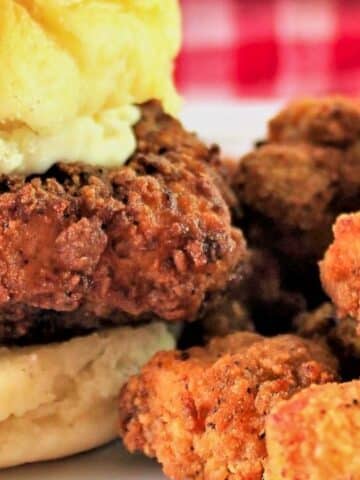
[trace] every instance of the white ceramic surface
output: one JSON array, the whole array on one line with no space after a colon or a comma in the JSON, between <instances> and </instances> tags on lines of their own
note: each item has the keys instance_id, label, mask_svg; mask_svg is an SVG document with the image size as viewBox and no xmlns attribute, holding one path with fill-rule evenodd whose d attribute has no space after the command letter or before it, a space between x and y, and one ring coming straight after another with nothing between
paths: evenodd
<instances>
[{"instance_id":1,"label":"white ceramic surface","mask_svg":"<svg viewBox=\"0 0 360 480\"><path fill-rule=\"evenodd\" d=\"M146 480L164 480L161 470L157 464L139 455L131 456L124 452L119 443L114 443L109 446L64 460L0 471L0 480ZM184 106L182 118L189 129L196 131L207 141L220 144L226 154L239 155L250 149L253 142L264 137L267 118L272 116L279 106L278 102L248 102L244 103L193 103Z\"/></svg>"},{"instance_id":2,"label":"white ceramic surface","mask_svg":"<svg viewBox=\"0 0 360 480\"><path fill-rule=\"evenodd\" d=\"M266 133L266 121L276 113L283 102L279 101L259 101L237 102L194 102L184 105L182 118L187 127L202 136L207 142L220 144L225 153L232 155L237 155L246 153L251 148L254 141L264 138Z\"/></svg>"},{"instance_id":3,"label":"white ceramic surface","mask_svg":"<svg viewBox=\"0 0 360 480\"><path fill-rule=\"evenodd\" d=\"M31 465L27 465L22 467L4 470L0 471L0 480L165 480L158 465L155 463L139 455L132 456L123 451L120 443L116 442L108 446L88 453L75 456L64 460Z\"/></svg>"}]
</instances>

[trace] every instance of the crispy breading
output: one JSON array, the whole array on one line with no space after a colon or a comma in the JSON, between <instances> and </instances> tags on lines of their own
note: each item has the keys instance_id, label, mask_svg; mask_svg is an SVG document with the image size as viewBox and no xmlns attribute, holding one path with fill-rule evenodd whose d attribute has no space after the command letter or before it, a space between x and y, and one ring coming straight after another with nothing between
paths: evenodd
<instances>
[{"instance_id":1,"label":"crispy breading","mask_svg":"<svg viewBox=\"0 0 360 480\"><path fill-rule=\"evenodd\" d=\"M244 265L241 279L233 285L229 285L226 294L217 299L216 305L210 309L193 324L186 325L181 344L181 348L203 343L216 336L225 336L238 331L256 331L261 334L268 335L273 335L289 331L293 317L306 309L306 303L304 297L299 293L286 290L281 280L281 274L277 260L270 252L264 249L255 249L248 252L248 261Z\"/></svg>"},{"instance_id":2,"label":"crispy breading","mask_svg":"<svg viewBox=\"0 0 360 480\"><path fill-rule=\"evenodd\" d=\"M305 141L310 143L343 146L350 144L358 140L360 136L360 100L338 96L317 99L313 98L306 98L298 100L292 102L273 118L269 124L268 137L271 142L296 141Z\"/></svg>"},{"instance_id":3,"label":"crispy breading","mask_svg":"<svg viewBox=\"0 0 360 480\"><path fill-rule=\"evenodd\" d=\"M360 457L359 453L360 437L360 380L342 384L332 383L319 386L312 386L295 395L291 399L280 403L274 407L266 422L266 444L268 453L265 480L360 480Z\"/></svg>"},{"instance_id":4,"label":"crispy breading","mask_svg":"<svg viewBox=\"0 0 360 480\"><path fill-rule=\"evenodd\" d=\"M331 240L331 226L338 214L360 205L358 196L350 193L351 189L346 189L342 181L341 167L343 163L343 153L337 149L297 143L298 144L267 144L255 150L242 158L236 179L238 195L245 211L242 223L251 240L257 245L269 246L270 240L276 249L285 255L305 259L319 260Z\"/></svg>"},{"instance_id":5,"label":"crispy breading","mask_svg":"<svg viewBox=\"0 0 360 480\"><path fill-rule=\"evenodd\" d=\"M218 151L209 149L192 134L186 132L178 121L165 114L157 102L150 102L142 107L142 119L135 128L138 141L137 151L125 167L109 170L96 169L82 165L57 165L44 175L31 178L2 178L0 200L0 340L24 337L31 328L31 318L44 318L43 312L54 311L60 329L63 315L65 324L79 321L78 327L96 324L97 319L106 322L125 314L138 320L143 315L151 314L170 321L194 319L205 298L224 289L245 256L245 242L240 231L232 227L229 209L221 193L224 183L212 165L217 162Z\"/></svg>"},{"instance_id":6,"label":"crispy breading","mask_svg":"<svg viewBox=\"0 0 360 480\"><path fill-rule=\"evenodd\" d=\"M278 259L268 249L255 249L249 250L249 261L242 280L232 296L243 305L255 325L257 331L262 334L271 335L288 332L291 326L291 321L294 316L302 311L306 308L306 302L303 296L299 292L291 291L284 283L280 266Z\"/></svg>"},{"instance_id":7,"label":"crispy breading","mask_svg":"<svg viewBox=\"0 0 360 480\"><path fill-rule=\"evenodd\" d=\"M186 341L181 344L181 348L196 345L203 344L215 336L223 337L235 332L242 331L254 331L254 324L252 320L250 312L235 290L226 294L215 308L206 313L203 317L198 320L195 325L198 330L198 338L194 337L194 324L189 324L185 329Z\"/></svg>"},{"instance_id":8,"label":"crispy breading","mask_svg":"<svg viewBox=\"0 0 360 480\"><path fill-rule=\"evenodd\" d=\"M320 263L321 280L324 288L329 295L336 306L340 317L344 317L348 315L360 321L360 277L359 273L360 269L360 213L341 215L337 220L333 228L334 236L334 240L326 252L324 258Z\"/></svg>"},{"instance_id":9,"label":"crispy breading","mask_svg":"<svg viewBox=\"0 0 360 480\"><path fill-rule=\"evenodd\" d=\"M325 99L299 101L291 104L270 121L268 137L265 143L242 158L234 183L243 213L239 223L245 234L251 248L270 248L278 259L281 267L283 282L291 290L297 290L304 294L311 308L325 301L318 275L317 263L322 257L332 238L331 227L338 215L345 212L357 211L360 207L360 102L334 97Z\"/></svg>"},{"instance_id":10,"label":"crispy breading","mask_svg":"<svg viewBox=\"0 0 360 480\"><path fill-rule=\"evenodd\" d=\"M242 332L220 339L214 339L206 348L194 348L187 351L176 351L159 353L122 389L119 402L120 422L120 434L128 450L132 452L139 450L152 457L156 457L163 466L165 474L176 480L261 480L263 472L263 465L266 455L264 424L266 416L279 400L288 398L299 390L313 383L324 383L336 379L336 362L326 348L311 341L288 335L267 339L251 332Z\"/></svg>"},{"instance_id":11,"label":"crispy breading","mask_svg":"<svg viewBox=\"0 0 360 480\"><path fill-rule=\"evenodd\" d=\"M351 210L351 205L360 192L360 99L337 96L315 99L308 98L292 102L270 121L268 131L268 141L277 143L292 142L296 143L303 142L324 147L334 147L342 153L342 159L339 165L340 178L341 180L338 186L340 193L339 198L345 206L346 211ZM351 204L346 206L346 199Z\"/></svg>"},{"instance_id":12,"label":"crispy breading","mask_svg":"<svg viewBox=\"0 0 360 480\"><path fill-rule=\"evenodd\" d=\"M317 227L323 222L329 223L329 204L335 195L336 183L339 179L338 169L341 159L339 152L334 149L325 150L321 148L307 144L267 144L255 150L242 158L239 170L238 186L244 203L251 206L254 210L273 220L279 229L284 228L290 229L297 228L307 231Z\"/></svg>"},{"instance_id":13,"label":"crispy breading","mask_svg":"<svg viewBox=\"0 0 360 480\"><path fill-rule=\"evenodd\" d=\"M356 322L353 318L349 317L339 320L336 316L335 307L330 303L325 303L313 311L301 313L294 318L294 323L298 334L307 338L318 339L326 338L330 341L340 346L350 354L357 356L360 360L360 338L356 333Z\"/></svg>"},{"instance_id":14,"label":"crispy breading","mask_svg":"<svg viewBox=\"0 0 360 480\"><path fill-rule=\"evenodd\" d=\"M196 322L185 325L180 341L179 348L186 348L205 343L213 337L220 336L225 336L238 331L256 331L263 335L270 336L290 332L292 325L292 321L295 316L307 310L307 302L302 292L291 290L291 284L287 285L284 280L278 259L268 249L248 249L248 260L244 262L240 278L228 286L227 290L224 294L216 296L211 305L205 305L205 309Z\"/></svg>"},{"instance_id":15,"label":"crispy breading","mask_svg":"<svg viewBox=\"0 0 360 480\"><path fill-rule=\"evenodd\" d=\"M323 342L331 349L339 360L342 378L351 379L360 377L360 336L358 336L356 330L357 323L352 317L346 317L340 320L336 315L335 307L330 303L324 303L316 309L312 311L306 311L299 314L294 318L293 323L297 334L304 337Z\"/></svg>"}]
</instances>

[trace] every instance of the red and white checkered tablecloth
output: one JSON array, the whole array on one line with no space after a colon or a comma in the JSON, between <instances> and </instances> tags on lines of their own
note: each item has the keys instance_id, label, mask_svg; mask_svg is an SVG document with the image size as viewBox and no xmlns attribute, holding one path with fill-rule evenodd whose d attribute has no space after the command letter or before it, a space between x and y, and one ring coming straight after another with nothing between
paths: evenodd
<instances>
[{"instance_id":1,"label":"red and white checkered tablecloth","mask_svg":"<svg viewBox=\"0 0 360 480\"><path fill-rule=\"evenodd\" d=\"M181 0L184 26L184 46L177 63L176 77L179 88L184 95L191 98L217 98L222 99L238 97L281 97L311 94L341 93L360 94L360 0Z\"/></svg>"}]
</instances>

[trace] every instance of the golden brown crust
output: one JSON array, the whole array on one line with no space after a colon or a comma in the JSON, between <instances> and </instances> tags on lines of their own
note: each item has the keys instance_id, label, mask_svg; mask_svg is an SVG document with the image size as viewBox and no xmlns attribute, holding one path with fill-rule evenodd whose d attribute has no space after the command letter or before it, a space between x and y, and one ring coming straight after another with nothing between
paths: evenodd
<instances>
[{"instance_id":1,"label":"golden brown crust","mask_svg":"<svg viewBox=\"0 0 360 480\"><path fill-rule=\"evenodd\" d=\"M205 348L196 348L181 352L177 351L157 354L143 369L140 375L132 378L120 394L120 433L129 451L140 450L149 456L156 457L162 464L166 475L176 480L190 479L207 480L224 479L261 480L263 471L263 462L266 456L264 433L264 418L278 401L313 383L323 383L332 380L336 375L336 362L325 348L309 341L287 335L269 339L248 332L235 334L222 339L215 339Z\"/></svg>"},{"instance_id":2,"label":"golden brown crust","mask_svg":"<svg viewBox=\"0 0 360 480\"><path fill-rule=\"evenodd\" d=\"M239 222L251 247L269 248L279 260L284 284L289 288L302 293L312 308L326 300L319 281L317 264L331 242L331 228L337 216L342 213L360 210L360 102L355 100L332 97L318 100L300 100L289 105L270 122L268 137L263 145L247 155L241 160L235 182L240 203L244 213Z\"/></svg>"},{"instance_id":3,"label":"golden brown crust","mask_svg":"<svg viewBox=\"0 0 360 480\"><path fill-rule=\"evenodd\" d=\"M352 150L346 151L301 143L288 144L270 143L255 150L244 157L241 161L236 179L236 187L240 202L246 212L242 221L247 235L255 244L269 247L269 241L277 250L285 255L311 260L319 260L331 240L331 227L338 215L343 212L355 210L360 207L359 193L360 171L358 164L359 154Z\"/></svg>"},{"instance_id":4,"label":"golden brown crust","mask_svg":"<svg viewBox=\"0 0 360 480\"><path fill-rule=\"evenodd\" d=\"M203 343L208 341L215 336L223 337L232 333L240 331L254 331L254 325L249 310L241 298L238 291L230 292L223 296L219 304L204 315L199 319L200 341ZM183 340L187 341L186 346L196 345L194 337L194 324L189 324L188 332L184 332L186 336ZM241 291L241 282L239 289Z\"/></svg>"},{"instance_id":5,"label":"golden brown crust","mask_svg":"<svg viewBox=\"0 0 360 480\"><path fill-rule=\"evenodd\" d=\"M294 316L306 309L306 302L304 296L298 292L291 291L286 283L282 280L280 265L275 256L268 249L251 249L249 253L249 259L244 270L242 279L236 287L229 294L230 298L220 316L206 314L203 321L207 331L221 336L241 330L255 330L263 335L270 336L289 331L291 327L291 321ZM219 309L221 314L221 306Z\"/></svg>"},{"instance_id":6,"label":"golden brown crust","mask_svg":"<svg viewBox=\"0 0 360 480\"><path fill-rule=\"evenodd\" d=\"M118 311L134 316L154 314L167 320L190 320L196 315L206 297L224 289L245 255L245 242L240 231L232 227L229 210L218 186L221 182L212 164L218 154L210 150L193 135L186 132L178 121L165 114L158 103L152 102L143 106L143 118L135 128L139 143L137 151L125 167L111 170L99 170L81 165L58 165L45 175L25 181L3 178L3 188L8 191L0 195L0 269L1 273L0 304L3 322L13 323L14 327L0 336L17 337L26 335L28 328L25 312L28 307L43 310L51 309L60 312L77 312L80 308L83 317L115 318Z\"/></svg>"},{"instance_id":7,"label":"golden brown crust","mask_svg":"<svg viewBox=\"0 0 360 480\"><path fill-rule=\"evenodd\" d=\"M246 155L241 161L237 182L241 198L246 205L250 205L256 211L273 220L279 229L285 229L298 228L306 231L318 226L324 222L329 223L329 205L335 194L336 183L339 179L338 169L341 159L339 152L334 149L325 150L321 148L307 144L267 144Z\"/></svg>"},{"instance_id":8,"label":"golden brown crust","mask_svg":"<svg viewBox=\"0 0 360 480\"><path fill-rule=\"evenodd\" d=\"M291 103L272 119L269 125L268 137L271 142L282 142L291 141L300 142L304 141L317 144L344 146L352 143L358 140L360 136L360 100L337 96L319 99L309 98L298 100Z\"/></svg>"},{"instance_id":9,"label":"golden brown crust","mask_svg":"<svg viewBox=\"0 0 360 480\"><path fill-rule=\"evenodd\" d=\"M290 104L269 123L269 131L266 143L244 157L240 164L236 183L241 201L256 213L276 223L278 229L283 234L292 229L303 231L320 230L325 225L329 229L329 220L334 221L335 216L356 206L359 202L358 198L360 175L359 160L360 120L360 102L353 100L336 97L314 100L301 100Z\"/></svg>"},{"instance_id":10,"label":"golden brown crust","mask_svg":"<svg viewBox=\"0 0 360 480\"><path fill-rule=\"evenodd\" d=\"M309 338L318 340L325 339L342 347L348 354L352 354L360 359L360 338L356 333L356 322L353 318L349 317L339 320L336 316L335 307L330 303L324 303L314 310L309 312L304 312L298 315L294 319L294 324L297 330L297 334Z\"/></svg>"},{"instance_id":11,"label":"golden brown crust","mask_svg":"<svg viewBox=\"0 0 360 480\"><path fill-rule=\"evenodd\" d=\"M360 277L358 273L360 268L360 213L341 215L337 220L333 228L334 234L334 241L328 249L323 260L320 263L321 280L324 288L329 295L336 306L340 317L350 316L360 320Z\"/></svg>"},{"instance_id":12,"label":"golden brown crust","mask_svg":"<svg viewBox=\"0 0 360 480\"><path fill-rule=\"evenodd\" d=\"M300 392L289 400L279 403L270 414L266 423L266 443L269 456L265 476L265 480L324 480L328 479L345 480L360 480L360 457L359 453L360 437L360 381L354 381L350 383L313 386Z\"/></svg>"},{"instance_id":13,"label":"golden brown crust","mask_svg":"<svg viewBox=\"0 0 360 480\"><path fill-rule=\"evenodd\" d=\"M343 379L351 379L360 377L360 336L358 336L356 331L357 323L352 317L346 317L340 320L336 315L335 307L330 303L325 303L312 311L305 311L294 318L293 325L298 335L315 340L318 342L324 342L334 353L339 360L341 371L341 375Z\"/></svg>"},{"instance_id":14,"label":"golden brown crust","mask_svg":"<svg viewBox=\"0 0 360 480\"><path fill-rule=\"evenodd\" d=\"M237 192L245 213L241 224L251 246L271 249L295 262L303 261L313 263L320 258L331 239L331 227L339 207L335 200L339 196L340 166L343 156L335 149L327 149L307 144L267 144L246 155L241 161L236 180Z\"/></svg>"}]
</instances>

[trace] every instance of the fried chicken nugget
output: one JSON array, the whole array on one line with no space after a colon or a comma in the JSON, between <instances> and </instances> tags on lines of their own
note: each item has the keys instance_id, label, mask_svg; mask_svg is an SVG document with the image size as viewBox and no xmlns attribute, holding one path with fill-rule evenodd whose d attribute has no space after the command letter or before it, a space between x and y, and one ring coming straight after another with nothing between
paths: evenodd
<instances>
[{"instance_id":1,"label":"fried chicken nugget","mask_svg":"<svg viewBox=\"0 0 360 480\"><path fill-rule=\"evenodd\" d=\"M267 336L288 332L291 327L293 317L306 310L306 302L303 296L295 292L288 291L282 283L281 274L278 263L272 254L264 249L255 249L248 252L248 259L242 271L242 278L227 290L226 295L222 295L217 305L208 311L195 323L189 323L185 328L180 348L186 348L208 342L212 338L218 336L222 337L238 331L254 331Z\"/></svg>"},{"instance_id":2,"label":"fried chicken nugget","mask_svg":"<svg viewBox=\"0 0 360 480\"><path fill-rule=\"evenodd\" d=\"M268 462L266 468L265 480L360 480L360 380L347 383L341 384L332 383L308 388L295 395L291 399L280 403L273 409L266 422L266 442L268 453Z\"/></svg>"},{"instance_id":3,"label":"fried chicken nugget","mask_svg":"<svg viewBox=\"0 0 360 480\"><path fill-rule=\"evenodd\" d=\"M339 167L342 158L340 152L332 148L326 149L308 144L267 144L251 152L242 159L237 175L237 191L245 213L240 224L252 248L269 249L279 262L282 281L287 290L304 294L312 307L325 300L318 277L317 262L331 241L331 226L339 211L335 200L338 196L338 187L340 180Z\"/></svg>"},{"instance_id":4,"label":"fried chicken nugget","mask_svg":"<svg viewBox=\"0 0 360 480\"><path fill-rule=\"evenodd\" d=\"M334 236L334 241L328 249L323 259L320 263L321 280L324 288L329 295L336 306L340 317L350 316L360 321L360 213L353 213L355 214L342 215L338 218L333 228ZM360 325L357 332L360 333Z\"/></svg>"},{"instance_id":5,"label":"fried chicken nugget","mask_svg":"<svg viewBox=\"0 0 360 480\"><path fill-rule=\"evenodd\" d=\"M360 189L360 98L356 99L336 96L317 99L307 98L295 101L291 103L270 121L268 131L268 141L278 143L300 143L304 142L326 148L331 147L336 148L342 156L341 161L338 166L340 179L338 187L340 193L339 198L344 205L346 211L350 211L349 207L359 195Z\"/></svg>"},{"instance_id":6,"label":"fried chicken nugget","mask_svg":"<svg viewBox=\"0 0 360 480\"><path fill-rule=\"evenodd\" d=\"M279 400L288 398L301 389L313 383L325 383L336 378L337 363L326 348L311 341L288 335L267 339L251 332L244 332L213 340L204 348L193 348L187 351L174 351L158 353L143 369L139 375L132 378L122 390L120 396L120 434L128 450L132 452L139 450L151 457L156 457L163 466L165 474L175 480L261 480L263 473L263 464L266 454L264 427L266 415Z\"/></svg>"},{"instance_id":7,"label":"fried chicken nugget","mask_svg":"<svg viewBox=\"0 0 360 480\"><path fill-rule=\"evenodd\" d=\"M360 101L357 99L352 99L339 96L327 97L321 99L309 98L300 99L292 102L276 116L270 121L268 132L270 142L297 141L306 141L311 143L320 144L333 145L342 147L358 140L360 136Z\"/></svg>"},{"instance_id":8,"label":"fried chicken nugget","mask_svg":"<svg viewBox=\"0 0 360 480\"><path fill-rule=\"evenodd\" d=\"M330 231L329 218L335 219L336 215L352 208L359 203L360 163L360 101L339 97L330 97L322 99L305 99L291 103L269 122L267 139L265 144L244 157L241 161L235 183L238 187L238 193L243 204L274 223L281 233L295 229L299 231L318 231L325 224Z\"/></svg>"},{"instance_id":9,"label":"fried chicken nugget","mask_svg":"<svg viewBox=\"0 0 360 480\"><path fill-rule=\"evenodd\" d=\"M312 311L306 311L299 314L292 320L297 334L303 337L312 339L318 342L324 342L334 353L339 360L341 371L341 375L343 379L351 379L360 377L360 336L357 335L356 330L357 323L352 317L347 317L340 320L336 315L335 307L330 303L325 303Z\"/></svg>"},{"instance_id":10,"label":"fried chicken nugget","mask_svg":"<svg viewBox=\"0 0 360 480\"><path fill-rule=\"evenodd\" d=\"M338 173L338 166L341 160L336 149L325 150L321 148L307 144L267 144L245 156L242 160L239 173L239 184L245 204L250 205L263 215L272 218L279 227L298 228L309 230L319 225L328 214L328 206L334 195Z\"/></svg>"},{"instance_id":11,"label":"fried chicken nugget","mask_svg":"<svg viewBox=\"0 0 360 480\"><path fill-rule=\"evenodd\" d=\"M305 295L311 308L325 301L318 276L317 263L322 257L332 238L331 228L337 216L343 213L360 210L360 102L340 97L322 99L306 99L292 103L270 121L267 138L265 144L253 150L241 160L234 183L243 212L243 218L239 221L251 248L270 248L278 258L283 271L284 283L292 290L299 291Z\"/></svg>"},{"instance_id":12,"label":"fried chicken nugget","mask_svg":"<svg viewBox=\"0 0 360 480\"><path fill-rule=\"evenodd\" d=\"M336 216L331 209L338 192L340 155L336 149L325 149L307 144L267 144L246 155L242 160L238 171L237 186L239 196L249 217L249 226L246 225L246 216L244 220L246 230L255 244L266 243L272 240L278 250L296 257L320 257L331 238L331 226ZM255 239L254 222L261 233Z\"/></svg>"}]
</instances>

